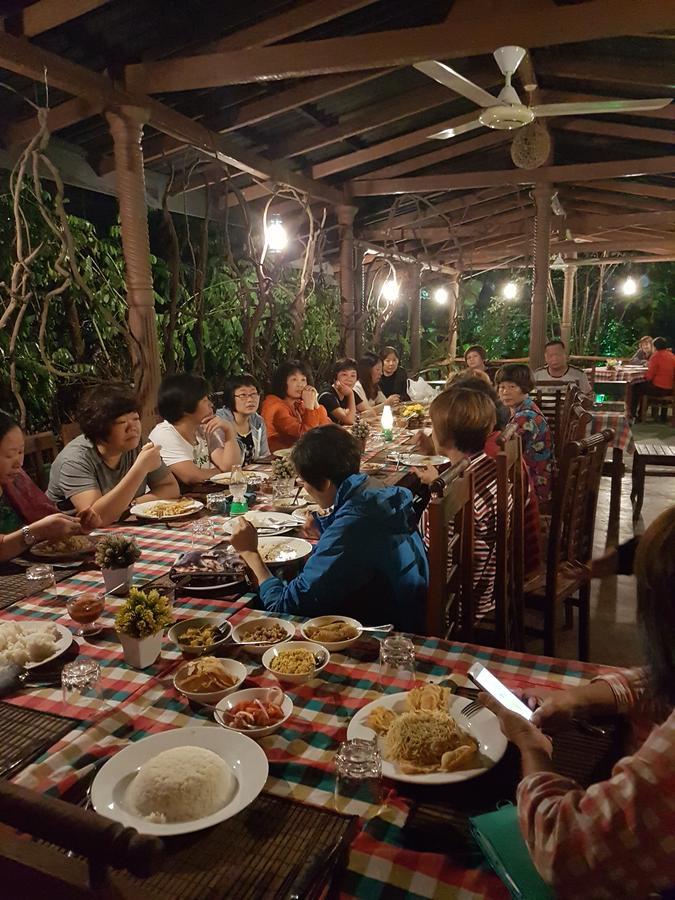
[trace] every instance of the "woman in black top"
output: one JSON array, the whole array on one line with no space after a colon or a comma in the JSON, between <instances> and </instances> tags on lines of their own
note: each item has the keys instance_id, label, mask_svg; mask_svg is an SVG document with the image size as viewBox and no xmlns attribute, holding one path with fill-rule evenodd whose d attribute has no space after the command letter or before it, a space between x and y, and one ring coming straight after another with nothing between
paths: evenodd
<instances>
[{"instance_id":1,"label":"woman in black top","mask_svg":"<svg viewBox=\"0 0 675 900\"><path fill-rule=\"evenodd\" d=\"M325 409L333 422L345 426L355 424L358 415L366 411L368 406L355 388L358 376L357 371L357 363L354 359L342 358L335 363L332 372L333 383L322 391L317 400Z\"/></svg>"},{"instance_id":2,"label":"woman in black top","mask_svg":"<svg viewBox=\"0 0 675 900\"><path fill-rule=\"evenodd\" d=\"M379 386L386 398L393 403L410 400L407 391L407 374L404 368L400 366L400 357L395 347L387 346L381 351L380 356L383 366L383 374Z\"/></svg>"}]
</instances>

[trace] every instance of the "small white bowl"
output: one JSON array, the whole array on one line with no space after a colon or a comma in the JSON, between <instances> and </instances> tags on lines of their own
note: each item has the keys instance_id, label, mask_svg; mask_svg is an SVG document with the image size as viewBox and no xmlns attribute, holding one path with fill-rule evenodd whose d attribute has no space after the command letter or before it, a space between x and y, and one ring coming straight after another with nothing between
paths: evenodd
<instances>
[{"instance_id":1,"label":"small white bowl","mask_svg":"<svg viewBox=\"0 0 675 900\"><path fill-rule=\"evenodd\" d=\"M320 644L330 651L338 651L346 648L354 644L361 637L363 624L350 617L337 615L338 616L319 616L305 622L301 627L301 634L306 640L315 642ZM358 632L355 637L340 641L326 641L310 637L307 633L308 628L321 626L336 621L341 621L354 627Z\"/></svg>"},{"instance_id":2,"label":"small white bowl","mask_svg":"<svg viewBox=\"0 0 675 900\"><path fill-rule=\"evenodd\" d=\"M183 619L175 623L168 631L168 637L180 650L185 656L196 657L207 655L212 655L214 650L224 644L230 639L232 628L228 621L217 615ZM188 628L206 626L218 627L226 624L225 634L213 643L200 647L190 646L181 642L180 637Z\"/></svg>"},{"instance_id":3,"label":"small white bowl","mask_svg":"<svg viewBox=\"0 0 675 900\"><path fill-rule=\"evenodd\" d=\"M199 704L214 705L230 694L238 690L248 675L248 671L243 663L230 659L224 658L218 660L228 674L236 679L235 683L230 687L210 692L190 692L181 688L178 683L181 675L193 661L186 661L177 669L173 679L174 688L190 700Z\"/></svg>"},{"instance_id":4,"label":"small white bowl","mask_svg":"<svg viewBox=\"0 0 675 900\"><path fill-rule=\"evenodd\" d=\"M330 660L330 654L322 644L307 641L290 641L279 645L275 645L266 650L262 657L262 663L269 673L281 681L296 684L301 684L309 681L316 677L327 665ZM319 656L325 656L325 660L310 673L304 674L283 674L271 669L271 662L285 650L303 650Z\"/></svg>"},{"instance_id":5,"label":"small white bowl","mask_svg":"<svg viewBox=\"0 0 675 900\"><path fill-rule=\"evenodd\" d=\"M214 714L216 722L224 728L254 738L260 738L273 733L281 728L293 713L293 703L290 697L284 693L281 705L283 718L272 725L247 729L240 729L227 724L225 712L231 710L240 703L255 699L265 701L269 692L270 688L252 688L238 691L229 695L217 704Z\"/></svg>"},{"instance_id":6,"label":"small white bowl","mask_svg":"<svg viewBox=\"0 0 675 900\"><path fill-rule=\"evenodd\" d=\"M260 616L261 617L250 618L233 628L232 635L232 639L235 644L240 644L246 640L246 634L254 629L257 625L268 624L277 624L283 628L286 633L286 637L274 644L265 643L244 645L242 649L254 656L263 656L267 649L292 640L295 636L295 625L287 620L272 617Z\"/></svg>"}]
</instances>

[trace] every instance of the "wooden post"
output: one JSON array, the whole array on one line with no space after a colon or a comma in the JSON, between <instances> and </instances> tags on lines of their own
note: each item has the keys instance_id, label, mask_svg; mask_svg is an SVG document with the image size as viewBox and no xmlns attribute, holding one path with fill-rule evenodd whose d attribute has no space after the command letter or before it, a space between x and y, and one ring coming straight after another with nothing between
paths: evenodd
<instances>
[{"instance_id":1,"label":"wooden post","mask_svg":"<svg viewBox=\"0 0 675 900\"><path fill-rule=\"evenodd\" d=\"M411 369L411 375L416 377L421 365L421 307L420 286L421 274L419 266L415 265L410 267L408 280L410 295L410 316L409 321L410 325Z\"/></svg>"},{"instance_id":2,"label":"wooden post","mask_svg":"<svg viewBox=\"0 0 675 900\"><path fill-rule=\"evenodd\" d=\"M336 208L340 232L340 283L341 305L341 326L343 351L346 356L352 357L356 356L356 318L357 312L355 278L355 256L353 223L357 208L347 205L341 205Z\"/></svg>"},{"instance_id":3,"label":"wooden post","mask_svg":"<svg viewBox=\"0 0 675 900\"><path fill-rule=\"evenodd\" d=\"M125 106L105 112L113 138L122 243L125 262L125 277L129 310L128 321L133 344L132 359L134 384L140 400L142 417L155 413L160 378L160 365L149 242L143 159L141 145L142 132L147 116L143 109Z\"/></svg>"},{"instance_id":4,"label":"wooden post","mask_svg":"<svg viewBox=\"0 0 675 900\"><path fill-rule=\"evenodd\" d=\"M447 284L448 298L448 360L454 360L457 352L458 331L457 326L457 313L459 294L459 274L456 274Z\"/></svg>"},{"instance_id":5,"label":"wooden post","mask_svg":"<svg viewBox=\"0 0 675 900\"><path fill-rule=\"evenodd\" d=\"M564 343L567 351L570 352L571 336L572 314L574 290L574 284L576 272L576 266L568 262L564 270L564 279L561 324L561 339Z\"/></svg>"},{"instance_id":6,"label":"wooden post","mask_svg":"<svg viewBox=\"0 0 675 900\"><path fill-rule=\"evenodd\" d=\"M534 240L533 257L534 255L529 354L530 367L534 369L544 364L544 346L546 342L547 308L550 244L551 208L551 185L542 183L536 186L533 193L535 202Z\"/></svg>"}]
</instances>

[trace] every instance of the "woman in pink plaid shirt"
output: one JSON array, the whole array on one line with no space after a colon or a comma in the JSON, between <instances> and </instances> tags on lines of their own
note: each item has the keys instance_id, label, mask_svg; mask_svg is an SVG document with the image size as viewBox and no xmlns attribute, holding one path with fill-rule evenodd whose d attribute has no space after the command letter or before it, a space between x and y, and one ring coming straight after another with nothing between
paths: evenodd
<instances>
[{"instance_id":1,"label":"woman in pink plaid shirt","mask_svg":"<svg viewBox=\"0 0 675 900\"><path fill-rule=\"evenodd\" d=\"M597 898L642 900L654 893L675 887L675 507L670 508L647 529L637 549L635 564L638 598L638 615L644 632L648 664L647 668L600 676L585 686L544 696L530 723L510 712L487 695L480 694L481 701L499 716L503 733L520 749L524 776L518 788L517 802L521 827L537 869L561 898ZM570 779L552 772L550 741L539 729L552 730L573 718L614 711L649 718L651 731L635 752L616 763L610 779L584 789Z\"/></svg>"}]
</instances>

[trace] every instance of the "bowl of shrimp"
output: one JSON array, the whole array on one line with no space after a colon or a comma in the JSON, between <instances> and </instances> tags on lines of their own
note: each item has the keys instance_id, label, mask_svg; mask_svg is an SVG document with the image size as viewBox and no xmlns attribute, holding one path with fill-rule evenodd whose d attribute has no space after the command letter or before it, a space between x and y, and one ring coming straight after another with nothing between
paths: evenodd
<instances>
[{"instance_id":1,"label":"bowl of shrimp","mask_svg":"<svg viewBox=\"0 0 675 900\"><path fill-rule=\"evenodd\" d=\"M260 738L275 732L283 726L293 713L293 702L279 687L272 688L254 688L237 691L223 698L215 707L214 716L216 722L224 728L241 733L253 738Z\"/></svg>"}]
</instances>

